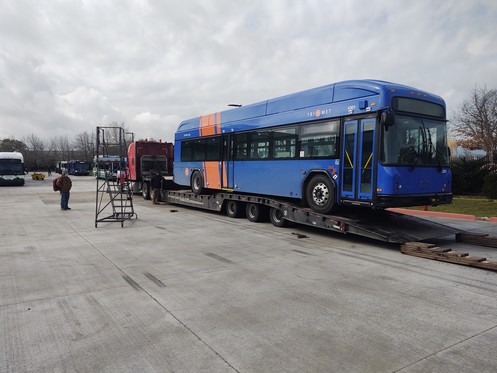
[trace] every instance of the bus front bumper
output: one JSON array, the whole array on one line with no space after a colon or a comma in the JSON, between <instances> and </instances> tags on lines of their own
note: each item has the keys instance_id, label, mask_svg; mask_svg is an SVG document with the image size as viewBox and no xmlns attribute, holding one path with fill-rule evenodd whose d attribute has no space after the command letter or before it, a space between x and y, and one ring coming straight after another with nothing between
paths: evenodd
<instances>
[{"instance_id":1,"label":"bus front bumper","mask_svg":"<svg viewBox=\"0 0 497 373\"><path fill-rule=\"evenodd\" d=\"M375 207L385 208L392 207L399 207L422 206L435 206L444 204L448 204L452 203L453 195L452 193L439 193L441 194L419 195L404 196L394 195L377 195L374 204Z\"/></svg>"}]
</instances>

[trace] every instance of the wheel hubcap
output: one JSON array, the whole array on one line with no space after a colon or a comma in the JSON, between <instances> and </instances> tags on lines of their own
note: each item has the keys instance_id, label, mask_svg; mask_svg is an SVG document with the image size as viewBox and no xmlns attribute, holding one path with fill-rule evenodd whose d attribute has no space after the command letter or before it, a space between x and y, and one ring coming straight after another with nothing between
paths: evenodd
<instances>
[{"instance_id":1,"label":"wheel hubcap","mask_svg":"<svg viewBox=\"0 0 497 373\"><path fill-rule=\"evenodd\" d=\"M323 183L319 183L314 186L312 195L313 197L313 201L318 205L323 205L328 201L329 197L329 190L327 186Z\"/></svg>"},{"instance_id":2,"label":"wheel hubcap","mask_svg":"<svg viewBox=\"0 0 497 373\"><path fill-rule=\"evenodd\" d=\"M256 208L253 206L251 206L249 210L250 216L253 217L255 216L255 212Z\"/></svg>"}]
</instances>

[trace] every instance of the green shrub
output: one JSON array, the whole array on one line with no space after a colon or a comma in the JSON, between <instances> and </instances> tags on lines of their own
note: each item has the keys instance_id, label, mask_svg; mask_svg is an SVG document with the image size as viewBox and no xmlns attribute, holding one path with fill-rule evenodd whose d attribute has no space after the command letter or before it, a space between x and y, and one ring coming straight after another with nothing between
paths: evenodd
<instances>
[{"instance_id":1,"label":"green shrub","mask_svg":"<svg viewBox=\"0 0 497 373\"><path fill-rule=\"evenodd\" d=\"M453 180L452 185L452 192L457 195L481 194L484 182L484 178L489 174L490 170L487 166L487 162L485 158L468 159L463 158L452 161L451 166L452 176Z\"/></svg>"},{"instance_id":2,"label":"green shrub","mask_svg":"<svg viewBox=\"0 0 497 373\"><path fill-rule=\"evenodd\" d=\"M484 182L482 190L483 194L489 199L497 199L497 170L493 170L493 171L487 174L484 179Z\"/></svg>"}]
</instances>

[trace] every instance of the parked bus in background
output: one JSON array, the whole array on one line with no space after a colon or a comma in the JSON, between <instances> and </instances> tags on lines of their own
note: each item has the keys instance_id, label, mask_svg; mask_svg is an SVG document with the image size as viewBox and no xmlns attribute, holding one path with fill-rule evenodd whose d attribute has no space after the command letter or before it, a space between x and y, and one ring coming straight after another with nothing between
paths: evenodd
<instances>
[{"instance_id":1,"label":"parked bus in background","mask_svg":"<svg viewBox=\"0 0 497 373\"><path fill-rule=\"evenodd\" d=\"M106 179L115 180L117 176L117 172L121 166L121 158L117 155L101 155L94 158L94 174L96 178L102 179Z\"/></svg>"},{"instance_id":2,"label":"parked bus in background","mask_svg":"<svg viewBox=\"0 0 497 373\"><path fill-rule=\"evenodd\" d=\"M81 176L88 176L90 172L90 170L92 166L92 162L73 160L71 160L67 162L67 168L68 172L70 175Z\"/></svg>"},{"instance_id":3,"label":"parked bus in background","mask_svg":"<svg viewBox=\"0 0 497 373\"><path fill-rule=\"evenodd\" d=\"M0 186L21 186L25 184L25 172L23 156L20 152L0 152Z\"/></svg>"},{"instance_id":4,"label":"parked bus in background","mask_svg":"<svg viewBox=\"0 0 497 373\"><path fill-rule=\"evenodd\" d=\"M327 213L337 206L350 205L380 208L451 203L452 198L447 139L446 108L444 100L436 95L403 85L377 80L355 80L336 83L241 107L183 121L175 134L174 180L178 185L190 186L193 192L199 194L205 189L221 190L298 199L316 212Z\"/></svg>"},{"instance_id":5,"label":"parked bus in background","mask_svg":"<svg viewBox=\"0 0 497 373\"><path fill-rule=\"evenodd\" d=\"M57 173L61 174L63 169L67 169L67 161L56 161L54 165L55 171Z\"/></svg>"}]
</instances>

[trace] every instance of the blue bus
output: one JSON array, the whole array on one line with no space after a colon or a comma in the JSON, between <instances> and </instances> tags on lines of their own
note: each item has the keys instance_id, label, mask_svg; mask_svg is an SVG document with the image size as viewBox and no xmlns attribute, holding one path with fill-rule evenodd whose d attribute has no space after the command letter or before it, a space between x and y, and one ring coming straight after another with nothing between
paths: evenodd
<instances>
[{"instance_id":1,"label":"blue bus","mask_svg":"<svg viewBox=\"0 0 497 373\"><path fill-rule=\"evenodd\" d=\"M67 168L68 172L70 175L81 176L88 176L92 167L92 162L85 161L71 160L67 162Z\"/></svg>"},{"instance_id":2,"label":"blue bus","mask_svg":"<svg viewBox=\"0 0 497 373\"><path fill-rule=\"evenodd\" d=\"M452 199L445 103L441 97L412 87L378 80L355 80L340 82L237 108L194 118L181 122L175 134L174 182L191 188L197 195L208 189L299 199L303 204L320 213L328 213L340 205L366 206L372 208L402 207L451 203Z\"/></svg>"}]
</instances>

